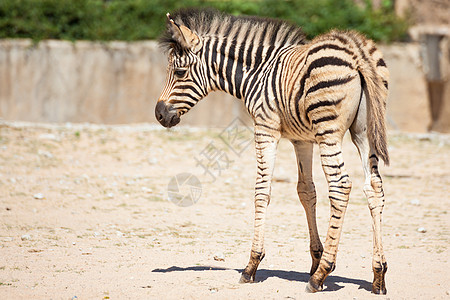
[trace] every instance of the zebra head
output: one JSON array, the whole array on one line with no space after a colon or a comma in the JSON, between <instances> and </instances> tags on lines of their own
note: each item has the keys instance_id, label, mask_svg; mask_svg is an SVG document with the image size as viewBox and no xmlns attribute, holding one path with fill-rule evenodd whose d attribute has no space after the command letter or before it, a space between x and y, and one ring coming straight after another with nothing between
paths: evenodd
<instances>
[{"instance_id":1,"label":"zebra head","mask_svg":"<svg viewBox=\"0 0 450 300\"><path fill-rule=\"evenodd\" d=\"M165 127L171 127L177 125L180 121L180 117L187 112L200 100L207 95L209 90L205 76L205 72L206 68L200 56L203 43L201 38L187 27L179 24L174 21L168 12L168 26L166 34L161 40L161 44L169 49L168 54L168 63L166 81L161 95L157 103L155 110L156 119Z\"/></svg>"}]
</instances>

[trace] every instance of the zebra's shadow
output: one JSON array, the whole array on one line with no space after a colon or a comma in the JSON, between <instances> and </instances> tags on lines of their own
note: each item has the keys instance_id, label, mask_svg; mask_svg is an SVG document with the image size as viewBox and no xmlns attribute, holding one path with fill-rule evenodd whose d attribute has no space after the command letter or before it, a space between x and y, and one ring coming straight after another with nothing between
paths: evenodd
<instances>
[{"instance_id":1,"label":"zebra's shadow","mask_svg":"<svg viewBox=\"0 0 450 300\"><path fill-rule=\"evenodd\" d=\"M269 278L274 277L290 281L295 281L307 283L310 277L309 273L304 272L264 269L258 269L256 275L255 282L263 282ZM359 285L359 289L363 289L370 292L372 287L372 283L361 279L356 279L331 275L326 278L324 285L324 292L331 291L336 291L341 289L345 286L338 284L352 284ZM151 272L164 273L190 271L224 271L231 270L242 273L243 269L236 269L213 266L201 266L181 267L173 266L165 269L155 269Z\"/></svg>"}]
</instances>

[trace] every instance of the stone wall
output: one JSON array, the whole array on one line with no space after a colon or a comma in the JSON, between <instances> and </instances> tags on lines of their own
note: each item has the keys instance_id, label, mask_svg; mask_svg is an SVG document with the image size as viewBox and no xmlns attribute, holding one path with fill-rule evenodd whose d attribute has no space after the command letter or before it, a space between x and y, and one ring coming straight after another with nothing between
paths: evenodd
<instances>
[{"instance_id":1,"label":"stone wall","mask_svg":"<svg viewBox=\"0 0 450 300\"><path fill-rule=\"evenodd\" d=\"M151 41L130 43L122 42L101 43L93 42L42 41L37 46L28 40L1 40L0 45L0 119L39 122L82 122L115 124L149 122L156 122L154 115L154 107L163 86L167 60L155 42ZM421 132L426 131L430 123L430 116L425 83L419 52L419 46L414 43L381 47L391 72L390 93L388 101L388 120L391 128L400 130ZM188 114L182 118L182 124L201 126L225 126L238 116L249 121L241 102L221 92L215 92L204 99Z\"/></svg>"}]
</instances>

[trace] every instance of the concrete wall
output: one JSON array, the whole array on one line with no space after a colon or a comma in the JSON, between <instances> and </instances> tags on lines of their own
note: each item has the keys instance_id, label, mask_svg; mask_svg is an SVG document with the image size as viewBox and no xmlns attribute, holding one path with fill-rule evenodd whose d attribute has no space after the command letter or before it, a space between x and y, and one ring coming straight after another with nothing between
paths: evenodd
<instances>
[{"instance_id":1,"label":"concrete wall","mask_svg":"<svg viewBox=\"0 0 450 300\"><path fill-rule=\"evenodd\" d=\"M385 60L390 72L389 93L387 104L387 118L389 127L392 129L415 132L426 132L431 123L431 119L430 106L428 102L427 87L420 54L420 46L417 44L396 44L398 45L385 46L381 47Z\"/></svg>"},{"instance_id":2,"label":"concrete wall","mask_svg":"<svg viewBox=\"0 0 450 300\"><path fill-rule=\"evenodd\" d=\"M0 45L0 117L6 120L13 120L43 122L87 122L112 124L117 123L155 122L154 107L164 83L166 59L154 41L128 43L122 42L103 43L54 41L44 41L35 46L28 40L1 40ZM420 63L419 46L414 44L382 47L388 66L391 71L390 94L388 102L388 117L391 128L409 131L426 131L430 123L430 117L424 77ZM246 113L239 101L221 92L215 92L200 102L190 113L183 117L181 124L213 126L227 126L237 115L245 119Z\"/></svg>"}]
</instances>

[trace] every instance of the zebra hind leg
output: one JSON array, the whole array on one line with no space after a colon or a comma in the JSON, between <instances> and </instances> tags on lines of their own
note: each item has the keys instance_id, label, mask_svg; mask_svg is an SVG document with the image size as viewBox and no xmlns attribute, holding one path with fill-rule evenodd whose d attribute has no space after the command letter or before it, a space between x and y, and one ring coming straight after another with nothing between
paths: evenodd
<instances>
[{"instance_id":1,"label":"zebra hind leg","mask_svg":"<svg viewBox=\"0 0 450 300\"><path fill-rule=\"evenodd\" d=\"M334 270L335 266L337 251L344 218L351 188L351 182L345 169L341 149L341 142L336 142L337 138L335 139L330 139L319 141L319 145L322 165L329 187L329 197L331 209L331 216L323 253L318 268L311 277L306 288L306 292L316 292L322 290L324 281L329 274Z\"/></svg>"},{"instance_id":2,"label":"zebra hind leg","mask_svg":"<svg viewBox=\"0 0 450 300\"><path fill-rule=\"evenodd\" d=\"M381 177L378 171L378 158L370 148L366 132L361 125L355 122L350 129L352 139L358 150L362 161L365 177L364 192L368 200L368 204L372 218L373 238L373 256L372 265L374 276L372 291L375 294L385 294L387 293L385 281L385 276L387 269L387 264L383 250L381 232L381 219L385 201Z\"/></svg>"},{"instance_id":3,"label":"zebra hind leg","mask_svg":"<svg viewBox=\"0 0 450 300\"><path fill-rule=\"evenodd\" d=\"M309 230L310 242L310 252L312 260L312 267L311 265L310 275L314 274L318 267L323 251L323 247L321 243L317 228L316 217L316 193L312 175L312 165L313 143L306 143L298 141L292 141L296 153L298 168L298 181L297 190L299 198L305 210Z\"/></svg>"}]
</instances>

